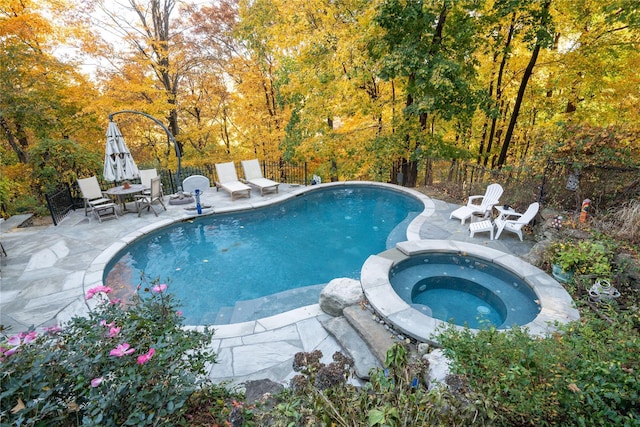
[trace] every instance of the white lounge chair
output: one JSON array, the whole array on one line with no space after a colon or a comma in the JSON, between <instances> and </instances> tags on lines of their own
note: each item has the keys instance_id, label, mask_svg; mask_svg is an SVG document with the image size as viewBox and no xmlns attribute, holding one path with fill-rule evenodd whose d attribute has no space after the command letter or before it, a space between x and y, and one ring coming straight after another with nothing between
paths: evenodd
<instances>
[{"instance_id":1,"label":"white lounge chair","mask_svg":"<svg viewBox=\"0 0 640 427\"><path fill-rule=\"evenodd\" d=\"M151 179L150 186L150 194L146 195L136 195L136 207L138 211L138 217L140 217L143 209L146 208L153 211L157 218L158 214L152 206L154 202L158 201L165 211L167 210L163 202L163 198L161 186L160 177L156 177Z\"/></svg>"},{"instance_id":2,"label":"white lounge chair","mask_svg":"<svg viewBox=\"0 0 640 427\"><path fill-rule=\"evenodd\" d=\"M454 210L450 215L450 219L453 218L460 219L461 224L465 224L466 220L472 217L472 215L477 214L486 220L491 216L493 206L499 203L499 199L503 192L503 187L499 184L495 183L489 185L486 190L484 195L478 195L470 196L466 205Z\"/></svg>"},{"instance_id":3,"label":"white lounge chair","mask_svg":"<svg viewBox=\"0 0 640 427\"><path fill-rule=\"evenodd\" d=\"M503 230L509 231L517 234L521 241L523 240L522 229L527 224L537 215L539 208L539 202L535 202L531 204L523 214L517 213L506 213L501 215L494 221L497 228L497 233L495 237L496 241L499 238ZM513 216L518 218L516 219L506 219Z\"/></svg>"},{"instance_id":4,"label":"white lounge chair","mask_svg":"<svg viewBox=\"0 0 640 427\"><path fill-rule=\"evenodd\" d=\"M95 175L93 177L78 179L77 182L84 201L85 217L89 211L93 212L97 219L101 222L103 218L113 217L118 218L116 210L116 204L107 196L101 191L98 181Z\"/></svg>"},{"instance_id":5,"label":"white lounge chair","mask_svg":"<svg viewBox=\"0 0 640 427\"><path fill-rule=\"evenodd\" d=\"M228 192L233 200L238 196L243 196L250 197L251 187L239 181L237 177L235 166L233 162L229 162L225 163L215 164L218 180L215 184L218 191L221 188Z\"/></svg>"},{"instance_id":6,"label":"white lounge chair","mask_svg":"<svg viewBox=\"0 0 640 427\"><path fill-rule=\"evenodd\" d=\"M251 160L245 160L241 161L244 172L244 176L247 183L259 188L262 196L266 192L273 191L278 192L279 183L264 177L258 160L256 158Z\"/></svg>"}]
</instances>

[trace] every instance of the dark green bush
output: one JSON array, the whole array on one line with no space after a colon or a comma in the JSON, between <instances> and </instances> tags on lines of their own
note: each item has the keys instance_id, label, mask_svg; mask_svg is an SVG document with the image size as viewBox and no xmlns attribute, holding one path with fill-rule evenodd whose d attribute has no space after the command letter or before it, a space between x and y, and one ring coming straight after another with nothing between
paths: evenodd
<instances>
[{"instance_id":1,"label":"dark green bush","mask_svg":"<svg viewBox=\"0 0 640 427\"><path fill-rule=\"evenodd\" d=\"M587 426L602 425L640 425L640 383L637 378L640 367L638 330L633 326L637 320L630 316L621 315L611 324L587 312L580 321L559 328L559 332L548 338L533 338L517 327L504 333L493 329L480 331L476 334L451 328L442 335L441 342L446 348L448 356L454 360L454 370L468 379L472 389L486 397L497 408L498 424L507 426L520 425L542 426L547 425Z\"/></svg>"}]
</instances>

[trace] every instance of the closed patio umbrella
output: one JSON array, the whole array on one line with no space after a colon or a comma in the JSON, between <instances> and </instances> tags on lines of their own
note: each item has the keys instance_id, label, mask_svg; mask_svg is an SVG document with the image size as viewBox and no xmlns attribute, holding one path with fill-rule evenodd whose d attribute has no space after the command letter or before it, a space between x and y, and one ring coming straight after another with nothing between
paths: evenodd
<instances>
[{"instance_id":1,"label":"closed patio umbrella","mask_svg":"<svg viewBox=\"0 0 640 427\"><path fill-rule=\"evenodd\" d=\"M103 174L105 181L121 181L133 179L139 177L139 171L136 165L120 131L115 122L110 120L106 134L106 147Z\"/></svg>"}]
</instances>

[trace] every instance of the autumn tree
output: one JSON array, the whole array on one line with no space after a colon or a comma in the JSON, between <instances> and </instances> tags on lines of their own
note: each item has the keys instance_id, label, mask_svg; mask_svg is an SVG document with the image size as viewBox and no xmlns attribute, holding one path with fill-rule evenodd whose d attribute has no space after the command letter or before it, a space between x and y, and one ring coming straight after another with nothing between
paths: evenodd
<instances>
[{"instance_id":1,"label":"autumn tree","mask_svg":"<svg viewBox=\"0 0 640 427\"><path fill-rule=\"evenodd\" d=\"M187 32L192 44L197 47L199 61L184 75L182 87L179 93L180 99L182 138L202 161L213 158L226 159L241 134L232 118L233 106L232 94L228 86L230 65L237 50L237 44L232 36L237 19L237 5L232 1L226 0L200 6L188 5L185 10Z\"/></svg>"},{"instance_id":2,"label":"autumn tree","mask_svg":"<svg viewBox=\"0 0 640 427\"><path fill-rule=\"evenodd\" d=\"M565 139L565 124L598 124L604 127L614 124L634 122L637 110L632 93L637 76L632 65L637 61L638 32L631 17L638 6L627 2L568 1L556 0L548 4L544 2L497 2L483 15L487 23L484 33L489 47L488 54L479 58L482 73L496 107L483 121L481 134L478 138L478 160L489 166L502 166L511 162L523 163L547 155L547 147L555 141Z\"/></svg>"},{"instance_id":3,"label":"autumn tree","mask_svg":"<svg viewBox=\"0 0 640 427\"><path fill-rule=\"evenodd\" d=\"M101 0L92 0L84 3L85 17L91 21L95 27L101 29L102 43L94 46L92 54L101 58L103 66L98 75L105 84L105 93L113 95L123 95L116 98L125 109L139 110L153 116L159 115L167 121L167 127L177 139L180 151L183 151L183 143L179 137L180 131L178 97L181 82L185 74L198 63L198 51L184 35L181 21L178 16L177 4L176 0L155 0L145 1L129 0L124 4L115 3ZM118 82L118 76L129 76L121 85L113 84ZM140 82L135 88L129 83Z\"/></svg>"},{"instance_id":4,"label":"autumn tree","mask_svg":"<svg viewBox=\"0 0 640 427\"><path fill-rule=\"evenodd\" d=\"M0 153L2 160L1 187L8 189L2 195L3 210L12 211L10 205L25 194L30 194L37 199L42 197L42 192L61 182L61 176L58 172L49 176L43 172L43 167L60 166L55 156L48 157L50 165L43 165L32 153L36 149L46 156L47 150L42 147L58 144L76 147L73 151L77 153L83 150L92 151L99 133L94 116L86 109L96 91L84 76L78 73L79 64L70 58L64 58L65 53L60 47L71 47L70 41L72 37L79 38L84 36L82 25L70 27L62 25L73 10L71 6L61 2L42 2L2 0L0 6L0 126L2 132ZM93 160L83 155L75 156L69 151L63 153L69 160L65 173L68 179L90 166L94 166ZM51 16L57 17L57 21L53 23Z\"/></svg>"},{"instance_id":5,"label":"autumn tree","mask_svg":"<svg viewBox=\"0 0 640 427\"><path fill-rule=\"evenodd\" d=\"M529 10L532 23L531 34L524 38L531 40L532 48L531 55L526 67L523 72L519 87L518 92L514 101L513 108L497 162L498 168L505 164L509 147L515 126L517 122L527 86L532 74L538 58L541 49L552 46L553 42L553 30L551 27L551 19L550 10L551 0L547 0L542 2L532 2L533 6L530 11Z\"/></svg>"},{"instance_id":6,"label":"autumn tree","mask_svg":"<svg viewBox=\"0 0 640 427\"><path fill-rule=\"evenodd\" d=\"M381 129L384 112L383 92L391 90L378 78L374 61L367 55L367 45L371 42L370 31L377 31L371 22L376 3L358 0L340 2L324 1L313 3L298 1L247 2L239 24L239 35L258 66L251 69L251 61L247 61L247 70L256 70L256 77L262 72L264 85L253 79L253 86L268 89L262 94L249 95L251 86L242 91L243 100L251 99L250 107L264 106L263 111L273 117L275 112L282 111L284 120L274 121L272 128L280 133L280 148L285 158L299 158L307 161L311 169L333 180L349 177L370 178L369 170L374 169L376 153L371 150L373 141Z\"/></svg>"},{"instance_id":7,"label":"autumn tree","mask_svg":"<svg viewBox=\"0 0 640 427\"><path fill-rule=\"evenodd\" d=\"M235 115L243 131L241 138L256 156L273 161L283 159L283 153L279 147L285 136L285 128L291 112L281 92L282 79L286 79L288 67L287 62L278 52L278 22L282 17L278 8L280 2L260 1L252 2L239 1L239 21L234 33L237 43L237 53L230 62L229 72L236 90L234 95Z\"/></svg>"},{"instance_id":8,"label":"autumn tree","mask_svg":"<svg viewBox=\"0 0 640 427\"><path fill-rule=\"evenodd\" d=\"M56 47L65 42L68 35L64 30L55 26L46 16L51 13L56 13L61 5L56 2L46 3L41 7L39 3L27 1L11 1L3 0L0 6L0 96L0 123L4 137L19 162L28 163L29 147L36 139L46 137L69 138L83 131L84 125L82 115L83 101L92 91L85 78L76 72L75 64L62 62L55 54Z\"/></svg>"},{"instance_id":9,"label":"autumn tree","mask_svg":"<svg viewBox=\"0 0 640 427\"><path fill-rule=\"evenodd\" d=\"M474 55L477 45L475 2L455 2L447 0L434 2L387 0L382 3L375 21L385 31L375 52L382 63L381 77L388 80L395 80L404 91L403 121L407 130L397 137L396 142L403 145L403 154L397 159L406 186L415 186L418 160L428 142L426 136L429 132L433 142L438 121L457 121L460 126L456 138L463 137L468 129L480 95L473 87L476 76Z\"/></svg>"}]
</instances>

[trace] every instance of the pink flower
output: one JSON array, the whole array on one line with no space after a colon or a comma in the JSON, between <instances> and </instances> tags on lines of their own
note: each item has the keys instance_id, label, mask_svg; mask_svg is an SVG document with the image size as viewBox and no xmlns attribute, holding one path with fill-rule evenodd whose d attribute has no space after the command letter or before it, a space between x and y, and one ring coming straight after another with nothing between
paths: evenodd
<instances>
[{"instance_id":1,"label":"pink flower","mask_svg":"<svg viewBox=\"0 0 640 427\"><path fill-rule=\"evenodd\" d=\"M87 300L91 299L96 293L104 292L102 293L109 293L113 290L109 287L103 286L104 285L100 285L95 287L88 290L87 293L86 298Z\"/></svg>"},{"instance_id":2,"label":"pink flower","mask_svg":"<svg viewBox=\"0 0 640 427\"><path fill-rule=\"evenodd\" d=\"M110 351L110 356L122 357L123 356L132 354L135 350L135 348L130 348L130 345L127 343L122 343L124 344L120 344L115 348Z\"/></svg>"},{"instance_id":3,"label":"pink flower","mask_svg":"<svg viewBox=\"0 0 640 427\"><path fill-rule=\"evenodd\" d=\"M95 388L96 387L97 387L103 382L104 378L102 377L98 377L91 380L91 387Z\"/></svg>"},{"instance_id":4,"label":"pink flower","mask_svg":"<svg viewBox=\"0 0 640 427\"><path fill-rule=\"evenodd\" d=\"M112 338L116 336L120 333L121 329L121 327L110 327L110 329L107 335L108 338Z\"/></svg>"},{"instance_id":5,"label":"pink flower","mask_svg":"<svg viewBox=\"0 0 640 427\"><path fill-rule=\"evenodd\" d=\"M48 334L54 334L62 331L62 329L57 325L53 325L55 326L46 327L44 328L44 332L46 332Z\"/></svg>"},{"instance_id":6,"label":"pink flower","mask_svg":"<svg viewBox=\"0 0 640 427\"><path fill-rule=\"evenodd\" d=\"M27 343L31 342L35 340L37 336L37 332L34 330L26 334L23 334L23 343Z\"/></svg>"},{"instance_id":7,"label":"pink flower","mask_svg":"<svg viewBox=\"0 0 640 427\"><path fill-rule=\"evenodd\" d=\"M141 364L140 365L144 364L150 360L153 356L155 354L155 350L154 348L150 348L148 353L138 356L137 360L137 364Z\"/></svg>"},{"instance_id":8,"label":"pink flower","mask_svg":"<svg viewBox=\"0 0 640 427\"><path fill-rule=\"evenodd\" d=\"M115 322L107 323L106 320L101 320L99 324L102 326L110 328L114 326L115 324Z\"/></svg>"},{"instance_id":9,"label":"pink flower","mask_svg":"<svg viewBox=\"0 0 640 427\"><path fill-rule=\"evenodd\" d=\"M113 305L116 305L120 303L121 301L121 299L119 298L117 298L112 300L109 302Z\"/></svg>"},{"instance_id":10,"label":"pink flower","mask_svg":"<svg viewBox=\"0 0 640 427\"><path fill-rule=\"evenodd\" d=\"M159 284L161 285L156 285L152 288L152 292L157 293L161 293L167 289L167 285L165 284Z\"/></svg>"},{"instance_id":11,"label":"pink flower","mask_svg":"<svg viewBox=\"0 0 640 427\"><path fill-rule=\"evenodd\" d=\"M183 311L182 310L178 310L177 312L176 310L176 314L177 316L181 316L183 315Z\"/></svg>"},{"instance_id":12,"label":"pink flower","mask_svg":"<svg viewBox=\"0 0 640 427\"><path fill-rule=\"evenodd\" d=\"M21 346L18 345L9 349L4 352L4 356L10 356L16 353L21 350Z\"/></svg>"},{"instance_id":13,"label":"pink flower","mask_svg":"<svg viewBox=\"0 0 640 427\"><path fill-rule=\"evenodd\" d=\"M21 336L19 335L13 335L8 339L7 344L13 347L15 346L19 346L21 343Z\"/></svg>"}]
</instances>

